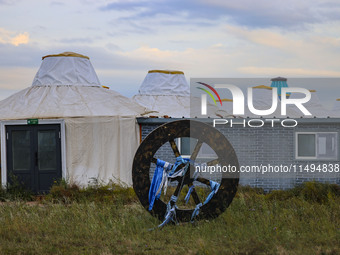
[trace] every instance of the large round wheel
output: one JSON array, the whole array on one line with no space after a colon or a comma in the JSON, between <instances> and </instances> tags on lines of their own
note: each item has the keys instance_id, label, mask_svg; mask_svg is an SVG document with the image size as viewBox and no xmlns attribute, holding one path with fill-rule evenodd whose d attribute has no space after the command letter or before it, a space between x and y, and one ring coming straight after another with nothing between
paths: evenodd
<instances>
[{"instance_id":1,"label":"large round wheel","mask_svg":"<svg viewBox=\"0 0 340 255\"><path fill-rule=\"evenodd\" d=\"M216 217L225 211L232 201L236 193L239 180L239 163L235 152L232 146L222 133L211 126L202 122L189 120L180 120L167 123L160 126L154 130L143 140L136 153L134 158L132 171L133 187L142 205L148 210L149 206L149 202L148 198L152 175L157 159L157 155L164 155L164 151L168 148L169 153L173 154L173 159L181 155L178 147L179 139L188 138L189 136L191 146L190 155L185 155L190 158L190 170L182 177L178 177L171 181L173 188L168 188L168 192L173 192L175 196L181 198L180 194L182 190L187 184L188 188L194 184L191 195L191 208L177 206L176 215L178 221L186 222L190 220L195 207L198 203L203 203L205 199L204 194L200 189L210 189L210 179L219 182L220 186L217 192L208 203L204 204L200 209L197 219L206 219ZM202 170L206 167L216 166L225 167L217 175L210 172L201 173L195 180L191 174L197 170L198 161L203 160L199 156L204 146L213 151L214 156L207 159L202 158L207 161L199 164ZM161 199L156 200L150 213L162 220L166 213L169 196L162 195ZM182 163L176 170L176 172L181 170L184 166ZM162 153L158 152L162 147Z\"/></svg>"}]
</instances>

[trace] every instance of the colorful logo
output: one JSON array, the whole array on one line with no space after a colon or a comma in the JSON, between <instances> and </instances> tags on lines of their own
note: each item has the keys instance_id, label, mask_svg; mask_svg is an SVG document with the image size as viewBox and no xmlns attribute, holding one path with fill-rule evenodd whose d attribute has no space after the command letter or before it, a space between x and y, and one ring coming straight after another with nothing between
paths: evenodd
<instances>
[{"instance_id":1,"label":"colorful logo","mask_svg":"<svg viewBox=\"0 0 340 255\"><path fill-rule=\"evenodd\" d=\"M202 82L196 82L210 89L217 97L222 107L222 101L219 95L215 89L210 85ZM204 88L199 87L195 87L197 88L204 91L205 92L212 98L215 104L216 105L217 105L216 100L213 95L210 91Z\"/></svg>"},{"instance_id":2,"label":"colorful logo","mask_svg":"<svg viewBox=\"0 0 340 255\"><path fill-rule=\"evenodd\" d=\"M207 93L211 97L217 107L217 101L213 95L214 93L217 97L222 107L222 101L228 101L225 99L221 99L215 88L220 89L228 89L232 95L232 99L233 115L241 115L241 116L245 114L245 103L247 103L248 109L252 114L260 116L264 116L269 115L275 112L278 106L281 108L281 115L287 115L287 105L295 105L304 115L309 116L312 114L302 105L311 99L311 94L309 90L302 88L293 88L283 87L281 88L283 96L279 102L277 92L277 87L267 87L272 90L272 96L271 100L272 104L269 109L258 109L254 107L253 89L259 87L249 87L247 90L247 101L245 98L243 91L238 87L234 85L230 84L216 84L213 88L211 85L201 82L197 82L197 83L206 87L207 88L195 87ZM201 115L207 115L207 94L201 94ZM289 98L289 93L300 93L305 95L305 97L299 98Z\"/></svg>"}]
</instances>

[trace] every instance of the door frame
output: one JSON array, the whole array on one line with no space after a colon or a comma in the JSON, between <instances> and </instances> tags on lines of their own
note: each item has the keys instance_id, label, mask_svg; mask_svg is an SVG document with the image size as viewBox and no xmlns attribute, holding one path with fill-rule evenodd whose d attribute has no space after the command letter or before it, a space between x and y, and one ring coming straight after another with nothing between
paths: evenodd
<instances>
[{"instance_id":1,"label":"door frame","mask_svg":"<svg viewBox=\"0 0 340 255\"><path fill-rule=\"evenodd\" d=\"M4 189L7 185L7 153L6 149L7 147L7 143L6 126L21 125L27 125L28 120L10 120L6 121L1 121L1 131L0 129L1 135L1 184ZM65 127L65 121L62 119L40 119L38 120L39 124L37 125L50 124L59 124L60 126L61 151L61 167L62 177L63 179L67 180L66 161L66 150Z\"/></svg>"}]
</instances>

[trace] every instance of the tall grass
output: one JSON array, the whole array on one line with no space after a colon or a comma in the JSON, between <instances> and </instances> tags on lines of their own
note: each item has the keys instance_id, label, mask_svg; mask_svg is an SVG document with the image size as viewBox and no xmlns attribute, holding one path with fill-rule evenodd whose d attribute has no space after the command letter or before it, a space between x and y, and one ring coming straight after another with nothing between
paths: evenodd
<instances>
[{"instance_id":1,"label":"tall grass","mask_svg":"<svg viewBox=\"0 0 340 255\"><path fill-rule=\"evenodd\" d=\"M23 185L19 182L15 176L11 176L12 180L12 183L7 185L6 189L3 189L0 184L0 202L15 201L33 201L35 198L32 192L25 189Z\"/></svg>"},{"instance_id":2,"label":"tall grass","mask_svg":"<svg viewBox=\"0 0 340 255\"><path fill-rule=\"evenodd\" d=\"M228 210L215 220L167 226L161 230L148 231L160 222L153 217L140 205L131 189L113 185L92 187L84 189L62 183L53 187L50 193L43 202L33 204L20 201L2 203L0 207L0 254L163 254L304 254L340 254L340 195L338 186L311 182L287 191L277 191L267 194L260 190L242 186Z\"/></svg>"},{"instance_id":3,"label":"tall grass","mask_svg":"<svg viewBox=\"0 0 340 255\"><path fill-rule=\"evenodd\" d=\"M124 203L137 202L138 200L132 187L128 187L112 182L112 181L107 184L102 184L95 180L86 187L85 188L81 188L75 184L69 184L62 180L62 181L53 185L51 189L49 194L45 196L45 201L56 202L68 203L77 202L81 203L86 202L101 202Z\"/></svg>"}]
</instances>

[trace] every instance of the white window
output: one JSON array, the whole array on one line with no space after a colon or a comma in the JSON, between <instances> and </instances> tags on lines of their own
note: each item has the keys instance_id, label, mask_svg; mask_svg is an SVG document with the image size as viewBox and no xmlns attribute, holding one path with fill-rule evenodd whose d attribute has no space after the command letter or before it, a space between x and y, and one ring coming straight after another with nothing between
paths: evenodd
<instances>
[{"instance_id":1,"label":"white window","mask_svg":"<svg viewBox=\"0 0 340 255\"><path fill-rule=\"evenodd\" d=\"M309 160L307 159L324 160L338 160L338 134L335 132L296 132L295 135L295 159L302 159Z\"/></svg>"},{"instance_id":2,"label":"white window","mask_svg":"<svg viewBox=\"0 0 340 255\"><path fill-rule=\"evenodd\" d=\"M189 158L193 151L197 143L197 139L188 137L181 137L183 138L178 138L176 142L179 150L182 157L186 157ZM215 152L208 144L204 143L203 143L198 154L197 158L204 159L217 158L217 156Z\"/></svg>"}]
</instances>

